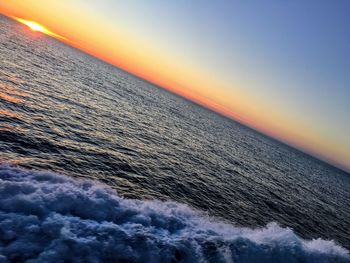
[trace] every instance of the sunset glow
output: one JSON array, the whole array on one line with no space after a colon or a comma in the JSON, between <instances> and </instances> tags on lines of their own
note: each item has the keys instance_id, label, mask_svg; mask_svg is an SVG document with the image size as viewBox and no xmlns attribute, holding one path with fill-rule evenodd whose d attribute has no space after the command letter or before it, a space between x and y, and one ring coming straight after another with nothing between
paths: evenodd
<instances>
[{"instance_id":1,"label":"sunset glow","mask_svg":"<svg viewBox=\"0 0 350 263\"><path fill-rule=\"evenodd\" d=\"M52 32L42 25L36 22L16 17L12 17L12 18L21 23L29 27L32 31L37 32L38 32L63 40L67 40L66 38Z\"/></svg>"},{"instance_id":2,"label":"sunset glow","mask_svg":"<svg viewBox=\"0 0 350 263\"><path fill-rule=\"evenodd\" d=\"M199 5L191 1L172 4L167 1L107 1L103 4L93 0L79 1L12 0L0 2L0 12L27 26L30 30L51 36L122 69L224 115L345 169L350 170L350 124L348 120L350 94L348 73L349 63L348 53L349 33L344 21L349 17L334 15L346 10L330 4L318 5L312 3L283 5L276 2L276 10L269 9L261 2L257 1L255 6L244 3L237 4L233 1L205 1ZM313 20L304 11L313 10Z\"/></svg>"}]
</instances>

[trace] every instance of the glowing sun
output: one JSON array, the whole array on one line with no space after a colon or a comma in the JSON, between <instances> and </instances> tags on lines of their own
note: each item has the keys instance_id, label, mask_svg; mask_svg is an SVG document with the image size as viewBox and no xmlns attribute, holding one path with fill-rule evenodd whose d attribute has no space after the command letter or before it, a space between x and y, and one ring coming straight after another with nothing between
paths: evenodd
<instances>
[{"instance_id":1,"label":"glowing sun","mask_svg":"<svg viewBox=\"0 0 350 263\"><path fill-rule=\"evenodd\" d=\"M31 30L40 32L45 33L46 33L47 29L46 29L41 25L35 22L29 21L25 21L27 22L24 22Z\"/></svg>"},{"instance_id":2,"label":"glowing sun","mask_svg":"<svg viewBox=\"0 0 350 263\"><path fill-rule=\"evenodd\" d=\"M15 20L27 26L33 31L42 33L59 39L67 40L66 38L55 33L51 31L42 25L36 22L16 17L13 17Z\"/></svg>"}]
</instances>

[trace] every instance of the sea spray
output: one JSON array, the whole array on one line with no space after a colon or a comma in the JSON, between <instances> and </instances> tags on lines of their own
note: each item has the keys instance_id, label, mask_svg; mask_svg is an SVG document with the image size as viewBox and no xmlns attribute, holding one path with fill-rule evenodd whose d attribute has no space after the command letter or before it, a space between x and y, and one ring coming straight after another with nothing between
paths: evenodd
<instances>
[{"instance_id":1,"label":"sea spray","mask_svg":"<svg viewBox=\"0 0 350 263\"><path fill-rule=\"evenodd\" d=\"M41 172L21 169L3 164L0 168L0 262L350 262L347 250L337 245L333 241L317 240L306 241L297 236L291 229L281 227L276 223L270 223L266 227L258 229L243 228L211 220L186 205L170 202L133 200L120 198L114 190L97 182L72 178L48 172Z\"/></svg>"}]
</instances>

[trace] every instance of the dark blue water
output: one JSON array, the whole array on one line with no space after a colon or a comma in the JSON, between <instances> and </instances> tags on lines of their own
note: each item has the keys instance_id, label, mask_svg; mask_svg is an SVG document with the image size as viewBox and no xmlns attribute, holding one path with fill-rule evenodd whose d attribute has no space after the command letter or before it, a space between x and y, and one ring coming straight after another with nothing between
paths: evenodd
<instances>
[{"instance_id":1,"label":"dark blue water","mask_svg":"<svg viewBox=\"0 0 350 263\"><path fill-rule=\"evenodd\" d=\"M250 262L348 262L345 248L350 248L350 175L248 128L159 88L51 38L32 33L15 22L0 16L0 167L0 262ZM99 181L116 190L88 181L82 181L76 177Z\"/></svg>"}]
</instances>

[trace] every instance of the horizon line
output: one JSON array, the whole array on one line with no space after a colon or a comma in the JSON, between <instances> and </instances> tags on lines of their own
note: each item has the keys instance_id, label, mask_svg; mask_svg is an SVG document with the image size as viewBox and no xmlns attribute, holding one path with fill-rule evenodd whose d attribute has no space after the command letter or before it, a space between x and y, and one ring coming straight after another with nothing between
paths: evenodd
<instances>
[{"instance_id":1,"label":"horizon line","mask_svg":"<svg viewBox=\"0 0 350 263\"><path fill-rule=\"evenodd\" d=\"M43 37L48 37L66 45L94 58L115 68L133 76L154 86L179 97L183 99L200 107L210 111L222 117L226 118L239 124L242 126L278 142L283 144L320 162L345 173L350 176L350 167L346 167L346 166L314 152L315 151L308 150L303 147L295 145L291 143L286 140L276 137L253 126L243 121L238 117L229 109L227 107L214 102L209 99L202 96L198 100L189 94L186 95L186 92L177 91L169 87L159 84L156 82L143 77L119 65L117 65L84 49L81 45L68 39L64 37L59 38L48 34L40 33ZM21 25L14 16L8 15L1 12L0 14L9 19ZM210 105L200 100L210 100L214 106Z\"/></svg>"}]
</instances>

